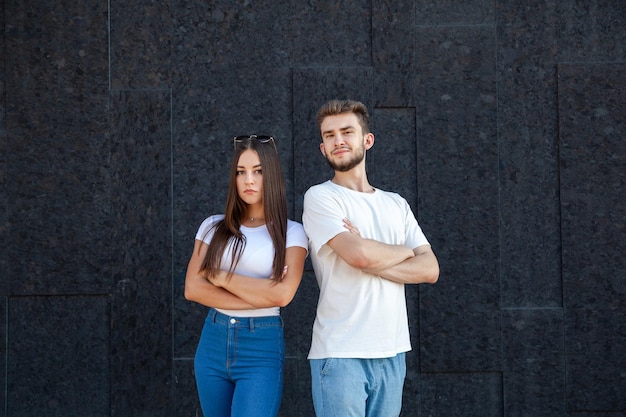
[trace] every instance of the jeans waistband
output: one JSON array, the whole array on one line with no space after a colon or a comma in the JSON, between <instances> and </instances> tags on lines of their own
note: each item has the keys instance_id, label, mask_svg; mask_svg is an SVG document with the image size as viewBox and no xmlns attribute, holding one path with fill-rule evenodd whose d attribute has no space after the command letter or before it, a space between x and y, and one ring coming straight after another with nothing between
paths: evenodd
<instances>
[{"instance_id":1,"label":"jeans waistband","mask_svg":"<svg viewBox=\"0 0 626 417\"><path fill-rule=\"evenodd\" d=\"M227 326L230 328L240 327L244 328L248 328L252 331L256 327L283 327L283 322L281 316L242 317L228 316L212 308L211 308L208 316L212 323L216 323Z\"/></svg>"}]
</instances>

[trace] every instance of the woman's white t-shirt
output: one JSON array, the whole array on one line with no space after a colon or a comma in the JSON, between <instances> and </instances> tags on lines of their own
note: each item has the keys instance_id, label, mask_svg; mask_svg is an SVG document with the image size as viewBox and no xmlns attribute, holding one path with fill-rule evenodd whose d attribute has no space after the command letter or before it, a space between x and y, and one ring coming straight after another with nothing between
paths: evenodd
<instances>
[{"instance_id":1,"label":"woman's white t-shirt","mask_svg":"<svg viewBox=\"0 0 626 417\"><path fill-rule=\"evenodd\" d=\"M246 240L246 244L234 273L261 279L269 279L273 273L272 266L274 255L274 246L266 226L250 228L242 225L240 229ZM288 219L286 242L286 248L297 246L307 249L308 245L307 237L301 224ZM252 317L275 316L280 314L280 307L271 307L248 310L238 310L216 309L224 314L237 317ZM203 221L196 234L196 239L210 244L213 234L213 226L219 221L223 219L224 214L211 216ZM222 257L222 269L229 269L231 258L231 248L229 244Z\"/></svg>"}]
</instances>

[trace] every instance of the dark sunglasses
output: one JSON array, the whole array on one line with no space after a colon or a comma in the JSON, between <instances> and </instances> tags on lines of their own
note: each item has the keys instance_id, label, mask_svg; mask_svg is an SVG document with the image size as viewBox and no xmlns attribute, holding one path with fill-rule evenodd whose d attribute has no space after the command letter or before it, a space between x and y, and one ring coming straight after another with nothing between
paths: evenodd
<instances>
[{"instance_id":1,"label":"dark sunglasses","mask_svg":"<svg viewBox=\"0 0 626 417\"><path fill-rule=\"evenodd\" d=\"M240 144L244 142L248 142L254 140L264 144L271 142L276 150L275 140L272 136L262 135L245 135L241 136L237 136L233 138L233 145L235 149L239 143Z\"/></svg>"}]
</instances>

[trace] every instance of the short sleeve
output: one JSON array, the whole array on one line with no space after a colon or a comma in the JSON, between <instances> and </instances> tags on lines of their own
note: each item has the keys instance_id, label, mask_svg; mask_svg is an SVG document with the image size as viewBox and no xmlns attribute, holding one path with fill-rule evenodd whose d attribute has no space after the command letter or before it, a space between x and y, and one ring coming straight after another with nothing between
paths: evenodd
<instances>
[{"instance_id":1,"label":"short sleeve","mask_svg":"<svg viewBox=\"0 0 626 417\"><path fill-rule=\"evenodd\" d=\"M213 228L219 221L223 219L224 215L214 215L205 219L201 224L197 231L195 239L202 241L207 244L210 244L213 234Z\"/></svg>"},{"instance_id":2,"label":"short sleeve","mask_svg":"<svg viewBox=\"0 0 626 417\"><path fill-rule=\"evenodd\" d=\"M338 201L330 195L326 188L322 186L313 186L305 193L303 207L303 223L304 229L309 239L311 250L317 252L330 240L340 233L346 231L342 220L347 217L344 209Z\"/></svg>"},{"instance_id":3,"label":"short sleeve","mask_svg":"<svg viewBox=\"0 0 626 417\"><path fill-rule=\"evenodd\" d=\"M408 203L405 199L403 199L404 203L405 217L405 225L407 233L406 238L407 240L405 244L409 247L413 249L417 247L430 244L419 225L417 220Z\"/></svg>"},{"instance_id":4,"label":"short sleeve","mask_svg":"<svg viewBox=\"0 0 626 417\"><path fill-rule=\"evenodd\" d=\"M297 246L305 248L308 252L308 239L304 229L303 225L297 222L288 219L288 227L286 241L286 248L290 247Z\"/></svg>"}]
</instances>

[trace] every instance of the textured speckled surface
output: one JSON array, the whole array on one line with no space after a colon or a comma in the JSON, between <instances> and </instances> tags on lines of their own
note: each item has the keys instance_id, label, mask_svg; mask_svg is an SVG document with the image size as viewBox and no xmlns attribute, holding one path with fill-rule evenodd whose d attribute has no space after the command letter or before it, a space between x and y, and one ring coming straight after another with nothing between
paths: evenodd
<instances>
[{"instance_id":1,"label":"textured speckled surface","mask_svg":"<svg viewBox=\"0 0 626 417\"><path fill-rule=\"evenodd\" d=\"M558 189L558 138L556 68L558 44L557 33L558 16L553 4L542 1L522 2L514 1L502 1L497 13L500 24L497 28L498 94L500 104L498 114L499 177L501 213L500 217L502 297L503 307L562 307Z\"/></svg>"},{"instance_id":2,"label":"textured speckled surface","mask_svg":"<svg viewBox=\"0 0 626 417\"><path fill-rule=\"evenodd\" d=\"M7 376L8 398L6 411L8 416L48 415L85 416L109 416L110 400L110 375L108 351L108 341L110 337L110 299L106 296L68 296L34 297L11 297L8 302L8 312L9 316L7 354Z\"/></svg>"},{"instance_id":3,"label":"textured speckled surface","mask_svg":"<svg viewBox=\"0 0 626 417\"><path fill-rule=\"evenodd\" d=\"M348 97L363 101L369 107L376 143L367 156L369 179L376 186L406 197L439 258L442 273L437 285L411 286L406 291L413 349L408 355L402 417L451 416L626 417L625 242L625 206L626 3L613 0L514 0L302 1L91 0L77 4L27 0L6 0L0 11L3 26L0 89L0 237L4 243L0 257L0 358L0 417L33 416L200 417L193 373L193 357L206 309L183 299L185 269L197 228L206 216L222 212L233 135L257 133L275 135L287 182L290 217L300 221L303 195L309 186L329 179L332 173L320 153L314 113L327 99ZM280 417L313 417L307 356L318 291L310 261L295 299L283 312L286 338L285 390Z\"/></svg>"},{"instance_id":4,"label":"textured speckled surface","mask_svg":"<svg viewBox=\"0 0 626 417\"><path fill-rule=\"evenodd\" d=\"M565 397L565 375L563 371L563 359L565 354L563 322L563 310L556 309L511 309L503 311L502 318L504 394L506 400L504 407L504 415L552 416L564 416L566 407L563 401Z\"/></svg>"},{"instance_id":5,"label":"textured speckled surface","mask_svg":"<svg viewBox=\"0 0 626 417\"><path fill-rule=\"evenodd\" d=\"M626 282L625 233L626 203L623 198L626 186L626 115L624 111L626 100L625 76L626 64L565 64L559 65L560 164L563 261L563 276L568 377L567 382L568 410L603 410L626 409L626 376L623 371L626 367L626 322L623 317L626 306Z\"/></svg>"},{"instance_id":6,"label":"textured speckled surface","mask_svg":"<svg viewBox=\"0 0 626 417\"><path fill-rule=\"evenodd\" d=\"M148 91L113 91L111 95L111 168L112 178L111 197L112 215L111 241L115 243L112 252L116 262L113 271L111 356L112 409L120 415L136 415L142 413L158 416L171 415L172 393L172 330L171 237L162 231L171 229L171 96L169 91L152 90Z\"/></svg>"}]
</instances>

